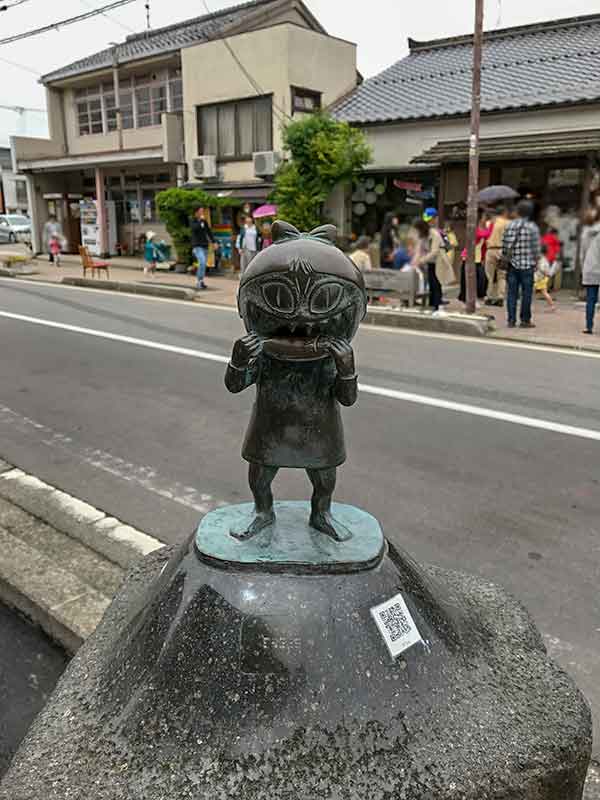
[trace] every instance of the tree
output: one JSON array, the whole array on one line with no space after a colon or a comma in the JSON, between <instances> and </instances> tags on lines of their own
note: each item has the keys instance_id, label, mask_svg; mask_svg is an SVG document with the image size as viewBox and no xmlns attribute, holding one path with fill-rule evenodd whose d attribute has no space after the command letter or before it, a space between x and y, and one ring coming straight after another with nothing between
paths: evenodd
<instances>
[{"instance_id":1,"label":"tree","mask_svg":"<svg viewBox=\"0 0 600 800\"><path fill-rule=\"evenodd\" d=\"M275 177L275 188L271 197L278 207L278 215L302 230L309 230L322 223L322 206L338 183L350 180L355 172L365 167L371 161L371 150L363 133L344 122L337 121L327 114L322 112L288 124L283 131L283 145L290 155L290 159L281 165Z\"/></svg>"},{"instance_id":2,"label":"tree","mask_svg":"<svg viewBox=\"0 0 600 800\"><path fill-rule=\"evenodd\" d=\"M156 197L156 204L160 219L164 222L176 248L179 263L191 264L193 259L191 244L191 235L190 222L195 210L200 206L208 208L217 208L240 204L230 198L219 198L200 189L171 188L158 193Z\"/></svg>"}]
</instances>

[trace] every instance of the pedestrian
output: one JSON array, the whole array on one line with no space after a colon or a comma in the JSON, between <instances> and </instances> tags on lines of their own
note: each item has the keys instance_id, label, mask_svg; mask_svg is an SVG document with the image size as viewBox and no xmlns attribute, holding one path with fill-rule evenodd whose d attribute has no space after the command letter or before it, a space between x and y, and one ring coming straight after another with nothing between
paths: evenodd
<instances>
[{"instance_id":1,"label":"pedestrian","mask_svg":"<svg viewBox=\"0 0 600 800\"><path fill-rule=\"evenodd\" d=\"M582 283L586 290L586 325L583 334L592 334L596 307L598 301L600 282L600 221L596 221L596 212L590 211L585 214L581 240L581 257L583 262L582 277Z\"/></svg>"},{"instance_id":2,"label":"pedestrian","mask_svg":"<svg viewBox=\"0 0 600 800\"><path fill-rule=\"evenodd\" d=\"M196 290L205 290L207 287L204 281L206 271L209 243L215 243L215 239L209 224L205 216L205 208L201 206L196 209L194 214L194 218L191 223L191 243L194 257L198 261Z\"/></svg>"},{"instance_id":3,"label":"pedestrian","mask_svg":"<svg viewBox=\"0 0 600 800\"><path fill-rule=\"evenodd\" d=\"M496 209L496 214L487 243L486 253L484 262L487 281L487 297L484 304L491 306L503 307L506 294L506 272L498 268L502 250L502 243L504 232L510 221L509 209L505 206L501 206Z\"/></svg>"},{"instance_id":4,"label":"pedestrian","mask_svg":"<svg viewBox=\"0 0 600 800\"><path fill-rule=\"evenodd\" d=\"M240 267L242 274L262 247L262 239L252 216L248 215L245 219L245 223L239 235Z\"/></svg>"},{"instance_id":5,"label":"pedestrian","mask_svg":"<svg viewBox=\"0 0 600 800\"><path fill-rule=\"evenodd\" d=\"M357 241L354 251L350 255L351 259L361 272L367 272L372 270L372 264L369 252L370 239L366 236L361 236Z\"/></svg>"},{"instance_id":6,"label":"pedestrian","mask_svg":"<svg viewBox=\"0 0 600 800\"><path fill-rule=\"evenodd\" d=\"M517 218L508 224L503 235L502 254L507 264L507 298L508 328L514 328L516 324L518 298L521 292L520 326L524 328L535 328L531 318L531 311L535 271L541 252L540 233L538 227L532 220L534 205L530 200L521 200L517 207Z\"/></svg>"},{"instance_id":7,"label":"pedestrian","mask_svg":"<svg viewBox=\"0 0 600 800\"><path fill-rule=\"evenodd\" d=\"M55 215L50 215L44 226L43 233L44 244L49 255L49 262L54 263L54 255L52 252L50 245L53 238L55 236L63 238L63 233L61 224L58 221Z\"/></svg>"},{"instance_id":8,"label":"pedestrian","mask_svg":"<svg viewBox=\"0 0 600 800\"><path fill-rule=\"evenodd\" d=\"M486 249L492 230L492 225L488 214L484 213L480 218L476 231L475 248L476 292L476 300L483 300L487 294L488 281L485 269ZM461 255L461 265L460 288L458 299L462 302L466 304L466 273L467 249L464 248Z\"/></svg>"},{"instance_id":9,"label":"pedestrian","mask_svg":"<svg viewBox=\"0 0 600 800\"><path fill-rule=\"evenodd\" d=\"M262 226L261 236L262 238L262 242L261 251L271 246L272 242L271 223L267 222Z\"/></svg>"},{"instance_id":10,"label":"pedestrian","mask_svg":"<svg viewBox=\"0 0 600 800\"><path fill-rule=\"evenodd\" d=\"M381 268L393 268L393 255L397 247L397 238L396 229L399 223L398 219L391 211L384 215L384 220L380 235L380 264Z\"/></svg>"},{"instance_id":11,"label":"pedestrian","mask_svg":"<svg viewBox=\"0 0 600 800\"><path fill-rule=\"evenodd\" d=\"M149 271L151 275L155 274L158 258L157 248L153 240L154 240L156 234L152 231L148 231L146 234L146 241L144 247L144 258L146 262L144 269L144 274L148 274Z\"/></svg>"},{"instance_id":12,"label":"pedestrian","mask_svg":"<svg viewBox=\"0 0 600 800\"><path fill-rule=\"evenodd\" d=\"M552 272L552 267L549 261L548 256L547 246L542 243L541 248L542 252L536 269L534 287L535 291L540 293L548 305L548 311L555 311L556 307L555 303L549 292L549 283Z\"/></svg>"},{"instance_id":13,"label":"pedestrian","mask_svg":"<svg viewBox=\"0 0 600 800\"><path fill-rule=\"evenodd\" d=\"M50 254L53 260L57 267L61 266L62 239L62 238L58 233L53 233L50 238L49 247Z\"/></svg>"},{"instance_id":14,"label":"pedestrian","mask_svg":"<svg viewBox=\"0 0 600 800\"><path fill-rule=\"evenodd\" d=\"M429 304L434 313L438 313L443 301L442 296L442 286L436 271L437 262L442 250L443 240L438 228L438 211L434 208L430 207L425 209L422 219L416 221L415 226L419 239L417 246L420 253L415 260L416 266L422 266L426 268L429 291Z\"/></svg>"},{"instance_id":15,"label":"pedestrian","mask_svg":"<svg viewBox=\"0 0 600 800\"><path fill-rule=\"evenodd\" d=\"M550 227L542 237L541 240L542 247L546 248L545 254L548 264L548 291L556 291L560 288L562 267L561 260L561 251L562 245L556 228Z\"/></svg>"}]
</instances>

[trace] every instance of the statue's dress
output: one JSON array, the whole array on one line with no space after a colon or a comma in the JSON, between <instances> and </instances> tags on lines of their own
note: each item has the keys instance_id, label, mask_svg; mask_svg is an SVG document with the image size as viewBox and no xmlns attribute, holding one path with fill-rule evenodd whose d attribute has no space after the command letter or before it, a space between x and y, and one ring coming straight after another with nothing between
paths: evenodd
<instances>
[{"instance_id":1,"label":"statue's dress","mask_svg":"<svg viewBox=\"0 0 600 800\"><path fill-rule=\"evenodd\" d=\"M337 378L335 363L330 356L318 360L297 362L278 360L262 352L255 367L257 394L241 455L246 461L267 466L312 469L336 467L346 460L341 416L338 398L346 389L345 383Z\"/></svg>"}]
</instances>

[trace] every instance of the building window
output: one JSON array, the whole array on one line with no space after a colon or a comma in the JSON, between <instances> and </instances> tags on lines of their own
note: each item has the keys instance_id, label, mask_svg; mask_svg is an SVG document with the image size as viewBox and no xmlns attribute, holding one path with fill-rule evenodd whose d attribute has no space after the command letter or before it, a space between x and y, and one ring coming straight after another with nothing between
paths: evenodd
<instances>
[{"instance_id":1,"label":"building window","mask_svg":"<svg viewBox=\"0 0 600 800\"><path fill-rule=\"evenodd\" d=\"M141 128L160 125L162 113L168 111L179 112L183 110L181 69L169 68L154 74L148 74L121 79L119 83L119 96L123 129ZM80 135L111 132L117 129L116 103L113 82L75 91L75 103Z\"/></svg>"},{"instance_id":2,"label":"building window","mask_svg":"<svg viewBox=\"0 0 600 800\"><path fill-rule=\"evenodd\" d=\"M181 69L171 69L169 72L169 82L168 86L169 90L169 102L170 106L169 110L173 112L181 112L183 109L183 89Z\"/></svg>"},{"instance_id":3,"label":"building window","mask_svg":"<svg viewBox=\"0 0 600 800\"><path fill-rule=\"evenodd\" d=\"M80 135L102 133L103 129L102 101L101 96L101 87L95 87L76 91L76 106L78 121Z\"/></svg>"},{"instance_id":4,"label":"building window","mask_svg":"<svg viewBox=\"0 0 600 800\"><path fill-rule=\"evenodd\" d=\"M321 92L291 86L292 98L292 112L310 113L314 113L321 110Z\"/></svg>"},{"instance_id":5,"label":"building window","mask_svg":"<svg viewBox=\"0 0 600 800\"><path fill-rule=\"evenodd\" d=\"M215 155L222 160L235 160L250 159L254 152L272 150L273 143L272 118L272 99L270 95L262 97L213 105L197 107L197 117L199 154Z\"/></svg>"}]
</instances>

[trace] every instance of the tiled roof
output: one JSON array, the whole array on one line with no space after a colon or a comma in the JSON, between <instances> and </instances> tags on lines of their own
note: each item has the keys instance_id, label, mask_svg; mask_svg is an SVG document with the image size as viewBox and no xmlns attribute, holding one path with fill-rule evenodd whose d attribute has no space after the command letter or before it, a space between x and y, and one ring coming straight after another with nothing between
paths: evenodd
<instances>
[{"instance_id":1,"label":"tiled roof","mask_svg":"<svg viewBox=\"0 0 600 800\"><path fill-rule=\"evenodd\" d=\"M486 161L507 159L512 160L517 154L531 160L540 157L562 156L573 154L578 155L600 151L600 129L576 131L545 133L543 137L536 134L528 134L519 136L482 138L480 142L480 161ZM469 140L466 136L462 139L441 141L412 159L411 163L420 164L463 163L469 160Z\"/></svg>"},{"instance_id":2,"label":"tiled roof","mask_svg":"<svg viewBox=\"0 0 600 800\"><path fill-rule=\"evenodd\" d=\"M248 2L158 29L128 36L125 41L116 47L118 62L122 64L148 57L176 52L183 47L216 39L227 29L240 23L248 15L258 10L275 4L280 0L253 0ZM113 48L108 48L45 75L41 79L42 84L82 74L111 66L113 57Z\"/></svg>"},{"instance_id":3,"label":"tiled roof","mask_svg":"<svg viewBox=\"0 0 600 800\"><path fill-rule=\"evenodd\" d=\"M600 100L600 14L495 31L486 33L484 39L482 78L482 111L496 111L535 107L566 103L587 102ZM337 118L353 123L371 123L440 117L470 113L471 102L472 60L472 36L421 43L409 40L410 54L376 76L367 80L332 109Z\"/></svg>"}]
</instances>

